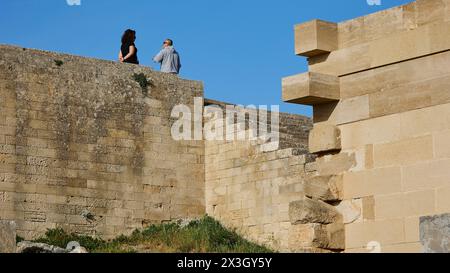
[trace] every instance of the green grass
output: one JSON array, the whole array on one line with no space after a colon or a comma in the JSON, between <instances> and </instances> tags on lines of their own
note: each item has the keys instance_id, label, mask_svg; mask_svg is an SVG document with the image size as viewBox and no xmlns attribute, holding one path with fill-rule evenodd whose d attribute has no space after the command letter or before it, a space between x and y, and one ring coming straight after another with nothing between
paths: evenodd
<instances>
[{"instance_id":1,"label":"green grass","mask_svg":"<svg viewBox=\"0 0 450 273\"><path fill-rule=\"evenodd\" d=\"M137 230L130 236L122 236L110 241L105 241L100 239L72 234L68 234L61 229L49 230L45 236L35 241L65 248L68 242L73 241L77 241L90 252L99 253L122 253L145 252L182 253L269 253L274 251L250 242L244 239L234 231L227 230L221 224L210 217L206 216L201 219L193 222L183 227L174 223L169 224L153 225L142 231Z\"/></svg>"},{"instance_id":2,"label":"green grass","mask_svg":"<svg viewBox=\"0 0 450 273\"><path fill-rule=\"evenodd\" d=\"M63 65L65 63L63 61L59 60L54 60L55 64L59 67Z\"/></svg>"},{"instance_id":3,"label":"green grass","mask_svg":"<svg viewBox=\"0 0 450 273\"><path fill-rule=\"evenodd\" d=\"M151 84L151 81L148 80L144 73L142 73L136 74L136 72L133 76L133 78L140 86L144 95L147 95L148 93L148 88Z\"/></svg>"}]
</instances>

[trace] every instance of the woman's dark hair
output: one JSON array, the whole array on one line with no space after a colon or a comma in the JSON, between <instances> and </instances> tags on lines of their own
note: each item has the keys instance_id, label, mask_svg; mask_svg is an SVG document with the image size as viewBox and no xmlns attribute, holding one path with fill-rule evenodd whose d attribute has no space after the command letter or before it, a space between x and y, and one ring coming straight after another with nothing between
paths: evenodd
<instances>
[{"instance_id":1,"label":"woman's dark hair","mask_svg":"<svg viewBox=\"0 0 450 273\"><path fill-rule=\"evenodd\" d=\"M135 41L136 33L137 32L131 29L127 29L124 33L121 40L122 44L126 45L127 44L133 44Z\"/></svg>"}]
</instances>

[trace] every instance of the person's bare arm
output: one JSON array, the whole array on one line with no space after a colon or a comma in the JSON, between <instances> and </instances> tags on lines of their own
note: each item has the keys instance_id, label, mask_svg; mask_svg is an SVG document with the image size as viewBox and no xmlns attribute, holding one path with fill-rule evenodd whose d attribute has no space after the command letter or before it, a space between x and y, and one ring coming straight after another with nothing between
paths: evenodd
<instances>
[{"instance_id":1,"label":"person's bare arm","mask_svg":"<svg viewBox=\"0 0 450 273\"><path fill-rule=\"evenodd\" d=\"M131 57L132 56L136 53L136 49L135 47L131 45L129 48L129 52L123 59L124 61Z\"/></svg>"},{"instance_id":2,"label":"person's bare arm","mask_svg":"<svg viewBox=\"0 0 450 273\"><path fill-rule=\"evenodd\" d=\"M122 52L120 49L119 54L119 61L122 62L124 61L123 54L122 56Z\"/></svg>"}]
</instances>

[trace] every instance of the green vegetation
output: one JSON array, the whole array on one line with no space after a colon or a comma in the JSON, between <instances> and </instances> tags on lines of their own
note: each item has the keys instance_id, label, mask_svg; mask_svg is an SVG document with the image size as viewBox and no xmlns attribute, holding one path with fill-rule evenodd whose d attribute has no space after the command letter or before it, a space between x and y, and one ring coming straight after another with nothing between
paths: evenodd
<instances>
[{"instance_id":1,"label":"green vegetation","mask_svg":"<svg viewBox=\"0 0 450 273\"><path fill-rule=\"evenodd\" d=\"M133 76L134 80L139 84L145 96L146 95L148 94L148 86L152 85L151 84L151 83L147 78L145 75L146 74L141 73L137 74L135 73Z\"/></svg>"},{"instance_id":2,"label":"green vegetation","mask_svg":"<svg viewBox=\"0 0 450 273\"><path fill-rule=\"evenodd\" d=\"M130 236L122 236L110 241L106 241L86 236L82 236L74 234L67 234L62 229L49 230L43 238L35 241L65 248L70 241L77 241L90 252L99 253L122 253L145 252L180 253L268 253L272 252L270 249L257 245L246 240L241 237L234 231L229 231L211 217L206 216L199 220L194 221L183 227L174 223L169 224L153 225L142 231L137 230Z\"/></svg>"},{"instance_id":3,"label":"green vegetation","mask_svg":"<svg viewBox=\"0 0 450 273\"><path fill-rule=\"evenodd\" d=\"M63 61L59 60L54 60L55 64L59 67L63 65L65 63Z\"/></svg>"},{"instance_id":4,"label":"green vegetation","mask_svg":"<svg viewBox=\"0 0 450 273\"><path fill-rule=\"evenodd\" d=\"M16 236L16 242L18 243L24 241L24 238L17 235Z\"/></svg>"}]
</instances>

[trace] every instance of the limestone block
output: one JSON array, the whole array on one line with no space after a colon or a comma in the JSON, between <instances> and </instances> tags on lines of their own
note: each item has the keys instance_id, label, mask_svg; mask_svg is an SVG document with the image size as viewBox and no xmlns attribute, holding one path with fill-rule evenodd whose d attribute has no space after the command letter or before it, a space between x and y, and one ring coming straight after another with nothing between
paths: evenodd
<instances>
[{"instance_id":1,"label":"limestone block","mask_svg":"<svg viewBox=\"0 0 450 273\"><path fill-rule=\"evenodd\" d=\"M371 220L375 219L375 203L374 198L373 196L370 196L362 198L362 211L363 219L366 220Z\"/></svg>"},{"instance_id":2,"label":"limestone block","mask_svg":"<svg viewBox=\"0 0 450 273\"><path fill-rule=\"evenodd\" d=\"M412 78L415 79L415 83L439 77L443 77L450 73L450 69L447 64L450 60L450 52L446 51L441 53L431 55L420 58L398 63L344 76L340 78L341 88L341 98L343 99L375 93L381 90L391 89L410 83Z\"/></svg>"},{"instance_id":3,"label":"limestone block","mask_svg":"<svg viewBox=\"0 0 450 273\"><path fill-rule=\"evenodd\" d=\"M341 149L341 137L340 130L338 127L331 124L319 124L314 126L313 130L310 131L309 140L309 149L310 153L318 153L335 151Z\"/></svg>"},{"instance_id":4,"label":"limestone block","mask_svg":"<svg viewBox=\"0 0 450 273\"><path fill-rule=\"evenodd\" d=\"M405 191L413 191L429 189L434 188L441 188L443 189L450 186L449 180L450 176L450 159L442 159L444 160L429 161L418 164L406 166L401 169L403 174L402 181L403 187ZM450 210L450 206L446 208ZM440 194L439 190L437 194Z\"/></svg>"},{"instance_id":5,"label":"limestone block","mask_svg":"<svg viewBox=\"0 0 450 273\"><path fill-rule=\"evenodd\" d=\"M428 160L433 158L433 139L431 135L426 135L428 136L419 137L390 143L374 145L374 167L380 167L394 165L406 164L410 164Z\"/></svg>"},{"instance_id":6,"label":"limestone block","mask_svg":"<svg viewBox=\"0 0 450 273\"><path fill-rule=\"evenodd\" d=\"M314 199L318 199L324 201L337 201L343 199L343 175L329 175L327 176L315 176L310 178L305 181L304 188L304 192L306 196Z\"/></svg>"},{"instance_id":7,"label":"limestone block","mask_svg":"<svg viewBox=\"0 0 450 273\"><path fill-rule=\"evenodd\" d=\"M382 253L403 253L401 254L408 253L421 253L423 252L423 248L421 244L417 242L413 243L407 243L401 244L387 245L382 248Z\"/></svg>"},{"instance_id":8,"label":"limestone block","mask_svg":"<svg viewBox=\"0 0 450 273\"><path fill-rule=\"evenodd\" d=\"M289 214L290 220L292 224L303 224L314 223L327 224L339 222L342 222L342 215L332 206L322 201L305 198L304 200L296 201L290 203L289 208Z\"/></svg>"},{"instance_id":9,"label":"limestone block","mask_svg":"<svg viewBox=\"0 0 450 273\"><path fill-rule=\"evenodd\" d=\"M409 192L405 194L405 216L414 216L429 215L435 213L436 194L434 189L429 190L419 191L413 192Z\"/></svg>"},{"instance_id":10,"label":"limestone block","mask_svg":"<svg viewBox=\"0 0 450 273\"><path fill-rule=\"evenodd\" d=\"M434 150L437 158L450 158L450 130L446 130L435 134L434 137Z\"/></svg>"},{"instance_id":11,"label":"limestone block","mask_svg":"<svg viewBox=\"0 0 450 273\"><path fill-rule=\"evenodd\" d=\"M392 115L381 117L382 118L371 119L339 126L341 133L342 150L358 148L366 145L380 143L385 143L394 142L400 140L401 132L400 123L401 125L401 115Z\"/></svg>"},{"instance_id":12,"label":"limestone block","mask_svg":"<svg viewBox=\"0 0 450 273\"><path fill-rule=\"evenodd\" d=\"M315 105L339 100L340 96L339 78L337 77L324 74L307 72L307 73L300 74L284 78L282 82L283 101L298 104Z\"/></svg>"},{"instance_id":13,"label":"limestone block","mask_svg":"<svg viewBox=\"0 0 450 273\"><path fill-rule=\"evenodd\" d=\"M51 253L55 253L60 254L69 252L66 249L55 246L42 243L36 243L25 241L23 241L18 244L17 248L17 252L20 253L44 253L48 254Z\"/></svg>"},{"instance_id":14,"label":"limestone block","mask_svg":"<svg viewBox=\"0 0 450 273\"><path fill-rule=\"evenodd\" d=\"M317 224L303 224L301 225L292 225L289 230L289 237L288 241L289 249L294 252L315 252L314 250L322 250L326 249L331 250L341 250L345 248L345 233L343 224L331 224L327 225Z\"/></svg>"},{"instance_id":15,"label":"limestone block","mask_svg":"<svg viewBox=\"0 0 450 273\"><path fill-rule=\"evenodd\" d=\"M335 155L327 155L317 158L316 163L317 171L319 175L332 175L339 174L343 172L347 171L356 166L356 158L354 153L340 153Z\"/></svg>"},{"instance_id":16,"label":"limestone block","mask_svg":"<svg viewBox=\"0 0 450 273\"><path fill-rule=\"evenodd\" d=\"M295 26L295 54L301 56L310 57L329 53L337 49L338 43L338 32L336 23L328 22L320 20L314 20Z\"/></svg>"},{"instance_id":17,"label":"limestone block","mask_svg":"<svg viewBox=\"0 0 450 273\"><path fill-rule=\"evenodd\" d=\"M450 193L450 186L445 186L447 187L442 187L437 189L436 194L436 211L440 213L445 213L450 212L450 197L449 199Z\"/></svg>"},{"instance_id":18,"label":"limestone block","mask_svg":"<svg viewBox=\"0 0 450 273\"><path fill-rule=\"evenodd\" d=\"M376 242L380 244L382 249L384 245L404 243L405 239L405 232L404 223L403 219L390 219L388 220L356 222L345 226L345 232L346 248L359 248L366 247L371 242Z\"/></svg>"},{"instance_id":19,"label":"limestone block","mask_svg":"<svg viewBox=\"0 0 450 273\"><path fill-rule=\"evenodd\" d=\"M346 200L341 202L335 207L338 212L342 215L344 224L349 224L358 221L362 220L362 202L361 198L356 200Z\"/></svg>"},{"instance_id":20,"label":"limestone block","mask_svg":"<svg viewBox=\"0 0 450 273\"><path fill-rule=\"evenodd\" d=\"M436 53L450 49L450 35L447 30L450 24L449 22L438 22L440 23L428 24L419 27L413 30L395 33L386 36L381 39L374 40L333 51L325 58L322 56L315 56L309 59L309 68L311 72L315 72L338 76L341 76L370 69Z\"/></svg>"},{"instance_id":21,"label":"limestone block","mask_svg":"<svg viewBox=\"0 0 450 273\"><path fill-rule=\"evenodd\" d=\"M16 225L14 222L4 221L0 221L0 253L15 253L16 251Z\"/></svg>"},{"instance_id":22,"label":"limestone block","mask_svg":"<svg viewBox=\"0 0 450 273\"><path fill-rule=\"evenodd\" d=\"M374 197L374 203L375 219L384 219L399 218L405 216L405 197L404 193L392 193L394 194L383 195L379 195Z\"/></svg>"},{"instance_id":23,"label":"limestone block","mask_svg":"<svg viewBox=\"0 0 450 273\"><path fill-rule=\"evenodd\" d=\"M367 197L375 195L398 193L402 191L402 172L400 167L392 167L388 168L380 168L357 172L347 172L343 174L344 199L350 199L354 198Z\"/></svg>"},{"instance_id":24,"label":"limestone block","mask_svg":"<svg viewBox=\"0 0 450 273\"><path fill-rule=\"evenodd\" d=\"M420 241L420 217L407 217L409 218L405 218L405 241L408 242L416 242Z\"/></svg>"}]
</instances>

